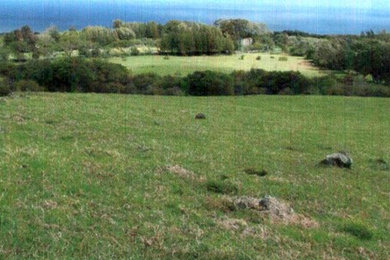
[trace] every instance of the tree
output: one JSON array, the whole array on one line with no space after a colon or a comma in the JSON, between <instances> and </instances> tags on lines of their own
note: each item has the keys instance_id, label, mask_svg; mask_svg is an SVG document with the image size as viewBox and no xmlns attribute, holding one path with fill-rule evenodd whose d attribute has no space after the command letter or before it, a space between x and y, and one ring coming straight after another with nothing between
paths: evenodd
<instances>
[{"instance_id":1,"label":"tree","mask_svg":"<svg viewBox=\"0 0 390 260\"><path fill-rule=\"evenodd\" d=\"M159 32L158 25L154 22L150 22L148 23L147 23L145 36L147 37L145 38L149 38L158 39L160 37Z\"/></svg>"},{"instance_id":2,"label":"tree","mask_svg":"<svg viewBox=\"0 0 390 260\"><path fill-rule=\"evenodd\" d=\"M116 29L117 29L123 26L123 22L121 20L117 19L118 20L114 20L113 24L113 28Z\"/></svg>"},{"instance_id":3,"label":"tree","mask_svg":"<svg viewBox=\"0 0 390 260\"><path fill-rule=\"evenodd\" d=\"M78 50L81 45L81 41L79 37L79 33L76 31L66 31L62 36L60 40L59 45L62 51L64 51L65 55L69 57L71 57L74 50Z\"/></svg>"},{"instance_id":4,"label":"tree","mask_svg":"<svg viewBox=\"0 0 390 260\"><path fill-rule=\"evenodd\" d=\"M116 29L115 30L117 35L120 41L121 40L130 40L136 38L136 35L134 31L130 28L125 27L121 27Z\"/></svg>"},{"instance_id":5,"label":"tree","mask_svg":"<svg viewBox=\"0 0 390 260\"><path fill-rule=\"evenodd\" d=\"M247 20L241 19L231 19L223 20L225 19L220 19L214 22L216 27L220 28L223 34L227 34L231 36L234 41L239 41L244 38L253 37L271 32L266 25L261 23L254 23Z\"/></svg>"}]
</instances>

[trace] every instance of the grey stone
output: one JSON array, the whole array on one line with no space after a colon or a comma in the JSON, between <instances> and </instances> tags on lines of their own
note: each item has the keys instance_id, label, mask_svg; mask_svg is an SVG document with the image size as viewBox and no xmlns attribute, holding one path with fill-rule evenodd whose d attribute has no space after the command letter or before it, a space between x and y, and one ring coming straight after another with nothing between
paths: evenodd
<instances>
[{"instance_id":1,"label":"grey stone","mask_svg":"<svg viewBox=\"0 0 390 260\"><path fill-rule=\"evenodd\" d=\"M353 161L352 159L347 153L343 152L338 152L340 153L336 153L325 156L327 157L319 164L323 165L328 166L336 166L342 168L351 168Z\"/></svg>"}]
</instances>

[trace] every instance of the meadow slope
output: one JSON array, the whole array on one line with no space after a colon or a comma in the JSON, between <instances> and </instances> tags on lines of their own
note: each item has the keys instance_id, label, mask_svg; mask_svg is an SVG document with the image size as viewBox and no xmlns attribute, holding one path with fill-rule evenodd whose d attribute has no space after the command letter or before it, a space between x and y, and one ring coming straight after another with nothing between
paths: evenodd
<instances>
[{"instance_id":1,"label":"meadow slope","mask_svg":"<svg viewBox=\"0 0 390 260\"><path fill-rule=\"evenodd\" d=\"M161 56L156 55L140 56L132 56L125 58L110 58L109 61L115 63L122 64L136 74L152 72L161 75L178 75L185 76L196 71L200 71L209 70L229 73L235 70L241 70L248 71L251 69L263 69L267 71L299 71L306 76L312 77L324 74L302 57L296 57L276 54L262 53L247 53L243 54L228 55L204 56L169 56L168 60ZM287 57L287 61L279 61L280 57ZM245 56L242 61L241 55ZM261 60L256 59L260 56Z\"/></svg>"},{"instance_id":2,"label":"meadow slope","mask_svg":"<svg viewBox=\"0 0 390 260\"><path fill-rule=\"evenodd\" d=\"M120 257L147 258L228 258L232 259L275 258L287 259L306 258L368 258L388 259L390 250L390 204L389 171L375 163L379 159L390 162L390 103L390 99L302 96L208 97L204 98L81 94L22 94L0 100L0 258L15 257L65 258L69 257L108 258ZM319 227L308 228L298 225L276 224L260 217L257 212L249 210L233 210L225 204L227 198L237 196L263 197L268 194L289 202L297 213L302 214L318 222ZM346 149L352 156L355 162L351 170L316 167L317 163L328 153ZM177 165L194 173L192 177L169 172L165 167ZM246 175L245 168L264 169L269 173L264 177ZM197 112L206 113L207 120L193 120ZM222 189L209 189L210 181ZM226 225L226 220L232 220L242 224Z\"/></svg>"}]
</instances>

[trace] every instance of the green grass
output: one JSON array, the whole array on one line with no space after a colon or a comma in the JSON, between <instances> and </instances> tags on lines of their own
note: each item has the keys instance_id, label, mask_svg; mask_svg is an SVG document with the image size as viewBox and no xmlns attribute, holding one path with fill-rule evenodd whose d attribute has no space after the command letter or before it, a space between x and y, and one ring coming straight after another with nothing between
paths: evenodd
<instances>
[{"instance_id":1,"label":"green grass","mask_svg":"<svg viewBox=\"0 0 390 260\"><path fill-rule=\"evenodd\" d=\"M137 74L152 72L162 75L171 75L175 74L184 76L195 71L213 70L230 73L234 70L249 70L253 68L263 69L269 71L290 71L290 70L302 72L304 75L312 77L321 75L321 72L316 68L310 65L304 58L300 57L287 56L287 60L279 61L279 58L285 59L283 55L274 55L263 53L261 54L255 53L245 54L243 59L241 59L242 54L219 56L198 56L188 57L170 56L168 60L164 59L164 56L135 56L124 58L110 58L109 61L121 64L127 67ZM259 55L261 56L261 60L256 60ZM273 60L270 56L276 57Z\"/></svg>"},{"instance_id":2,"label":"green grass","mask_svg":"<svg viewBox=\"0 0 390 260\"><path fill-rule=\"evenodd\" d=\"M372 160L382 159L390 162L390 99L368 98L281 96L221 97L198 98L81 94L29 94L0 100L0 258L193 258L253 259L258 257L275 259L358 258L389 259L390 245L390 196L389 184L390 172L372 168ZM263 197L268 194L289 202L297 213L310 217L319 223L319 228L309 229L293 225L272 224L251 210L233 211L226 205L226 196L241 196ZM317 163L327 154L341 150L349 151L355 162L351 170L317 167ZM226 218L244 220L255 232L246 235L243 227L229 230L217 223ZM189 178L170 173L164 169L170 165L178 165L194 173L195 177ZM263 177L245 173L248 168L264 170L269 173ZM195 115L200 112L206 113L207 120L194 120Z\"/></svg>"}]
</instances>

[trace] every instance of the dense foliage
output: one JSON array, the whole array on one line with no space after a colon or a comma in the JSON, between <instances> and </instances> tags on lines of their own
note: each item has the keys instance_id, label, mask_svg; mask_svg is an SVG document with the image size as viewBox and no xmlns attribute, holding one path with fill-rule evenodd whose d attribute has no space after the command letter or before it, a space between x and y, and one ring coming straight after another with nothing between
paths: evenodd
<instances>
[{"instance_id":1,"label":"dense foliage","mask_svg":"<svg viewBox=\"0 0 390 260\"><path fill-rule=\"evenodd\" d=\"M185 55L214 54L218 54L223 53L230 54L234 52L234 45L232 40L229 35L225 36L219 28L195 23L175 21L169 21L164 27L160 47L162 53L167 53Z\"/></svg>"},{"instance_id":2,"label":"dense foliage","mask_svg":"<svg viewBox=\"0 0 390 260\"><path fill-rule=\"evenodd\" d=\"M359 72L365 76L371 76L374 82L390 84L390 34L383 32L376 34L372 32L364 33L360 36L342 36L312 37L290 36L284 33L285 42L279 44L285 47L292 55L304 56L313 61L314 64L324 69L337 70L346 70Z\"/></svg>"},{"instance_id":3,"label":"dense foliage","mask_svg":"<svg viewBox=\"0 0 390 260\"><path fill-rule=\"evenodd\" d=\"M84 92L138 94L157 95L181 95L204 96L232 95L277 94L295 95L300 94L347 95L372 96L390 96L390 87L368 83L367 79L357 74L350 74L339 79L333 76L310 79L297 72L280 72L276 71L270 72L258 69L253 69L247 72L243 71L236 71L229 74L210 71L195 72L184 77L176 76L161 76L151 73L147 74L133 75L122 65L113 64L97 59L71 58L66 58L50 60L33 60L20 65L4 64L0 68L2 76L8 78L9 89L16 91L39 91L43 90L55 92ZM7 95L6 88L7 84L3 84L3 92Z\"/></svg>"}]
</instances>

